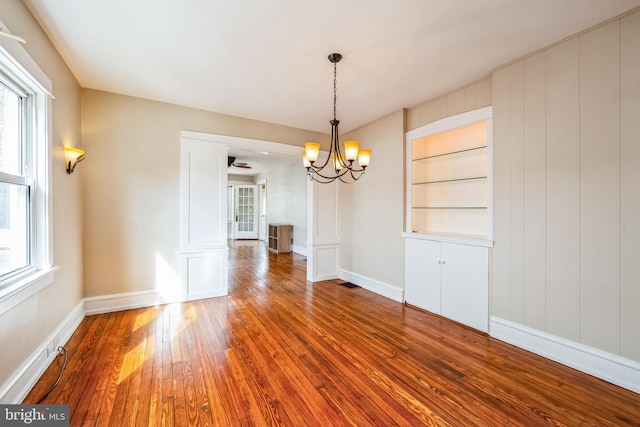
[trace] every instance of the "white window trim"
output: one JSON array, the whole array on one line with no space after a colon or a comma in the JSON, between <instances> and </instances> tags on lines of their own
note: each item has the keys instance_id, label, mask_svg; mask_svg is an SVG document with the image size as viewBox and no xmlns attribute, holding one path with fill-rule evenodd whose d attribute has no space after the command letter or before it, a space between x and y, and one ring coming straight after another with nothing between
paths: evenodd
<instances>
[{"instance_id":1,"label":"white window trim","mask_svg":"<svg viewBox=\"0 0 640 427\"><path fill-rule=\"evenodd\" d=\"M0 316L38 292L54 281L54 273L60 268L53 266L53 255L51 201L51 140L52 128L51 113L53 95L51 81L21 45L14 40L0 37L0 63L2 71L15 80L19 84L32 90L32 106L35 110L32 127L35 141L33 161L36 173L36 196L33 200L34 215L32 229L37 235L38 244L33 247L34 267L26 272L4 282L0 294ZM7 29L6 25L0 21L0 27Z\"/></svg>"}]
</instances>

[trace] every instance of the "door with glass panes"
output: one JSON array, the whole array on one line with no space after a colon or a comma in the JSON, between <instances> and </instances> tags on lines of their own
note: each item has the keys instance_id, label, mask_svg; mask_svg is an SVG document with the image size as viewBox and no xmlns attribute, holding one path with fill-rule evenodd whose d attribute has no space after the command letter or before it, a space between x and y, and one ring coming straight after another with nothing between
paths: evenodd
<instances>
[{"instance_id":1,"label":"door with glass panes","mask_svg":"<svg viewBox=\"0 0 640 427\"><path fill-rule=\"evenodd\" d=\"M234 224L234 239L258 239L258 187L255 185L235 185L235 201Z\"/></svg>"}]
</instances>

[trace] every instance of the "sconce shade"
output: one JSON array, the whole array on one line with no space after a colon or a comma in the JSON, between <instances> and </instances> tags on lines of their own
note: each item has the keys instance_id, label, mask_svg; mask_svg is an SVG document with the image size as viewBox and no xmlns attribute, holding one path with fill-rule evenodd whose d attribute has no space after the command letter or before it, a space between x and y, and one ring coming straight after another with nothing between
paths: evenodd
<instances>
[{"instance_id":1,"label":"sconce shade","mask_svg":"<svg viewBox=\"0 0 640 427\"><path fill-rule=\"evenodd\" d=\"M85 159L85 154L83 150L78 149L69 147L64 148L66 167L67 174L71 174L74 170L77 164L78 163Z\"/></svg>"}]
</instances>

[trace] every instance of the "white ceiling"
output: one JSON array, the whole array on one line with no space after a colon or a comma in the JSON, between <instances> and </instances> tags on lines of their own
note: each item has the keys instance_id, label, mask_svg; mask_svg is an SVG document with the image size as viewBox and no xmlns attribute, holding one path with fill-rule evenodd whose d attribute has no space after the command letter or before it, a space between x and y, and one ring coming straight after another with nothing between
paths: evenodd
<instances>
[{"instance_id":1,"label":"white ceiling","mask_svg":"<svg viewBox=\"0 0 640 427\"><path fill-rule=\"evenodd\" d=\"M316 131L329 132L333 109L333 67L326 57L331 52L343 53L344 58L338 65L338 115L343 133L404 107L410 107L486 76L495 68L634 8L640 6L639 0L270 0L24 0L83 87L166 102Z\"/></svg>"},{"instance_id":2,"label":"white ceiling","mask_svg":"<svg viewBox=\"0 0 640 427\"><path fill-rule=\"evenodd\" d=\"M232 143L227 155L235 157L236 164L241 163L247 163L250 169L241 168L232 166L228 167L228 174L254 176L260 173L268 171L277 167L297 162L296 165L302 170L304 170L302 165L301 156L302 149L297 150L295 154L291 153L279 153L272 150L258 150L234 146Z\"/></svg>"}]
</instances>

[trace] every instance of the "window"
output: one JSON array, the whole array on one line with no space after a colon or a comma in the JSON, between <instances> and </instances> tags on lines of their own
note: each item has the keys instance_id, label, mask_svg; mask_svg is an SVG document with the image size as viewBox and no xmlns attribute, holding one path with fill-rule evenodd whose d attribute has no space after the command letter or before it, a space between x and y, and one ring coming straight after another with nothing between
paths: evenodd
<instances>
[{"instance_id":1,"label":"window","mask_svg":"<svg viewBox=\"0 0 640 427\"><path fill-rule=\"evenodd\" d=\"M0 315L53 281L52 253L51 249L49 172L50 156L50 125L49 113L51 102L51 82L24 49L14 41L0 40Z\"/></svg>"},{"instance_id":2,"label":"window","mask_svg":"<svg viewBox=\"0 0 640 427\"><path fill-rule=\"evenodd\" d=\"M23 162L27 157L25 153L24 106L27 102L26 97L6 84L6 80L0 77L0 280L9 278L27 269L31 263L30 225L31 221L31 196L33 192L31 186L32 179L27 176L28 167Z\"/></svg>"}]
</instances>

